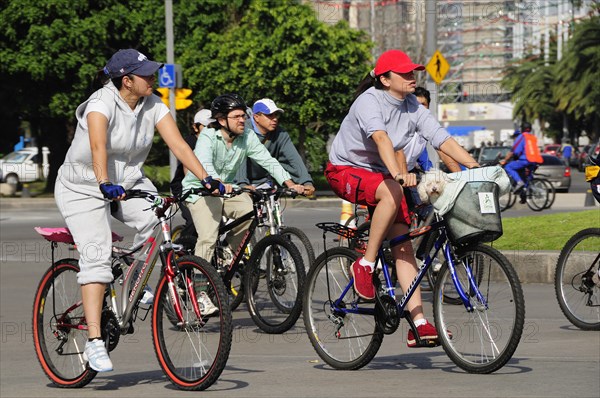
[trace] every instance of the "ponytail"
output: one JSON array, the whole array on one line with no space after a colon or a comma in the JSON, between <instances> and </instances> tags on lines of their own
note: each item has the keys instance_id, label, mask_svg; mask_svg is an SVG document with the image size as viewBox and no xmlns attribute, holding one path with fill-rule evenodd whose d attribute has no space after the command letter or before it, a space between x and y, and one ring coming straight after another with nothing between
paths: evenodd
<instances>
[{"instance_id":1,"label":"ponytail","mask_svg":"<svg viewBox=\"0 0 600 398\"><path fill-rule=\"evenodd\" d=\"M93 91L100 89L111 80L117 89L120 90L122 86L122 80L123 76L121 76L111 79L110 78L105 69L100 69L96 74L92 84Z\"/></svg>"},{"instance_id":2,"label":"ponytail","mask_svg":"<svg viewBox=\"0 0 600 398\"><path fill-rule=\"evenodd\" d=\"M382 76L389 78L391 73L389 71L378 76L375 76L374 71L375 70L371 70L361 81L358 86L354 93L353 102L363 93L368 89L373 86L377 89L381 90L386 89L381 82L379 77Z\"/></svg>"}]
</instances>

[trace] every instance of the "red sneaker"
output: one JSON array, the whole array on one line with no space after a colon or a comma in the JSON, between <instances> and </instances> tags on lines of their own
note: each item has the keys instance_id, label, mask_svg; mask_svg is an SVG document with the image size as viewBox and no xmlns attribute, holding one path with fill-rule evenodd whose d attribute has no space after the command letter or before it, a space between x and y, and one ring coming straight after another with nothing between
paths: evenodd
<instances>
[{"instance_id":1,"label":"red sneaker","mask_svg":"<svg viewBox=\"0 0 600 398\"><path fill-rule=\"evenodd\" d=\"M434 344L439 340L437 331L435 327L428 322L425 324L417 327L417 332L421 340L427 340ZM417 342L412 330L412 329L408 331L407 342L407 346L411 348L417 347ZM435 342L431 342L432 340Z\"/></svg>"},{"instance_id":2,"label":"red sneaker","mask_svg":"<svg viewBox=\"0 0 600 398\"><path fill-rule=\"evenodd\" d=\"M353 263L351 268L351 272L354 278L354 288L357 294L362 298L367 300L371 300L375 298L375 290L372 281L372 270L368 267L363 266L359 264L360 258Z\"/></svg>"}]
</instances>

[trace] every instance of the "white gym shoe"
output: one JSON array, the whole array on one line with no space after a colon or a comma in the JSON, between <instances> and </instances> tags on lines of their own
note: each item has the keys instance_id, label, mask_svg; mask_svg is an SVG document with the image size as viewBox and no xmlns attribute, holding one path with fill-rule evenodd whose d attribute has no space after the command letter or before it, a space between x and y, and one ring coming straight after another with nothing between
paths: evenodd
<instances>
[{"instance_id":1,"label":"white gym shoe","mask_svg":"<svg viewBox=\"0 0 600 398\"><path fill-rule=\"evenodd\" d=\"M98 372L107 372L113 370L113 365L108 355L107 350L103 341L98 339L94 339L96 340L86 342L85 349L83 355L83 359L89 362L89 366L94 370Z\"/></svg>"},{"instance_id":2,"label":"white gym shoe","mask_svg":"<svg viewBox=\"0 0 600 398\"><path fill-rule=\"evenodd\" d=\"M154 295L152 291L152 288L148 286L147 285L144 289L144 294L140 300L141 305L142 304L149 305L153 304L154 299Z\"/></svg>"},{"instance_id":3,"label":"white gym shoe","mask_svg":"<svg viewBox=\"0 0 600 398\"><path fill-rule=\"evenodd\" d=\"M209 297L206 293L206 292L203 291L199 293L198 298L198 302L200 306L200 309L201 315L206 315L204 316L210 315L216 312L218 312L219 309L213 303Z\"/></svg>"}]
</instances>

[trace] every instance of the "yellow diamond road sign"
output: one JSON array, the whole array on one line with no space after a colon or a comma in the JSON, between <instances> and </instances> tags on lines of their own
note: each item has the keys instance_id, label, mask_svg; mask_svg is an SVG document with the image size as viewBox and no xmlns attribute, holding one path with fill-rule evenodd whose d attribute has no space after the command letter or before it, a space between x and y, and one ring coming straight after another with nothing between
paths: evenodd
<instances>
[{"instance_id":1,"label":"yellow diamond road sign","mask_svg":"<svg viewBox=\"0 0 600 398\"><path fill-rule=\"evenodd\" d=\"M426 69L434 81L439 85L442 81L449 70L450 66L439 50L436 50L429 62L426 66Z\"/></svg>"}]
</instances>

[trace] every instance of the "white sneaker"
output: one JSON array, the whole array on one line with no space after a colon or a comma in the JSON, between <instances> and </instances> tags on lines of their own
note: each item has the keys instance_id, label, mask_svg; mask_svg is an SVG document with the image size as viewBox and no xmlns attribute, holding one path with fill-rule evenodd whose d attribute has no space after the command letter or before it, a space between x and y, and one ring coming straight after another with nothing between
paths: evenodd
<instances>
[{"instance_id":1,"label":"white sneaker","mask_svg":"<svg viewBox=\"0 0 600 398\"><path fill-rule=\"evenodd\" d=\"M142 304L149 305L153 304L154 296L153 291L152 293L152 288L148 286L147 285L144 289L144 294L141 299L140 302Z\"/></svg>"},{"instance_id":2,"label":"white sneaker","mask_svg":"<svg viewBox=\"0 0 600 398\"><path fill-rule=\"evenodd\" d=\"M525 184L521 181L520 181L514 186L513 191L513 193L516 193L522 189L520 188L523 188Z\"/></svg>"},{"instance_id":3,"label":"white sneaker","mask_svg":"<svg viewBox=\"0 0 600 398\"><path fill-rule=\"evenodd\" d=\"M219 309L213 303L209 297L206 293L207 292L202 291L201 293L200 291L198 298L198 302L200 306L200 310L201 314L207 316L219 311Z\"/></svg>"},{"instance_id":4,"label":"white sneaker","mask_svg":"<svg viewBox=\"0 0 600 398\"><path fill-rule=\"evenodd\" d=\"M107 372L113 370L113 365L108 355L105 345L103 341L98 339L94 339L96 340L86 342L85 349L83 355L83 359L89 362L89 366L94 370L98 372Z\"/></svg>"}]
</instances>

